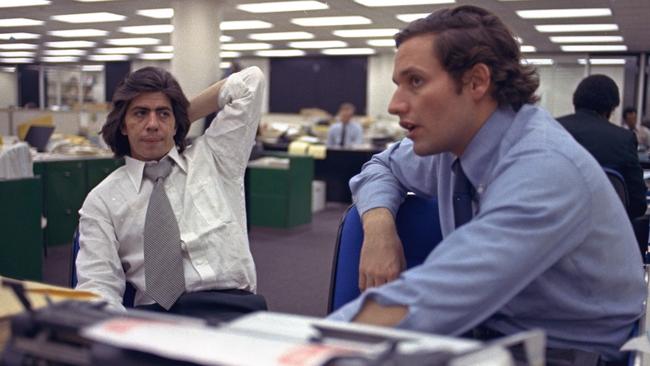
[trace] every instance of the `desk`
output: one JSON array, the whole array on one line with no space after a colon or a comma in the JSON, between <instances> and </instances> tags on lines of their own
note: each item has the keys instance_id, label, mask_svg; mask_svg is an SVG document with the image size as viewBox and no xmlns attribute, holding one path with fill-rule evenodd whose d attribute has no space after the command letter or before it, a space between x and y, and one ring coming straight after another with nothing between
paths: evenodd
<instances>
[{"instance_id":1,"label":"desk","mask_svg":"<svg viewBox=\"0 0 650 366\"><path fill-rule=\"evenodd\" d=\"M115 159L110 156L73 156L46 154L38 154L34 160L34 174L40 175L43 181L43 212L48 221L45 231L45 245L50 246L60 245L70 243L79 219L78 211L81 207L88 192L93 188L115 169L123 164L123 159Z\"/></svg>"},{"instance_id":2,"label":"desk","mask_svg":"<svg viewBox=\"0 0 650 366\"><path fill-rule=\"evenodd\" d=\"M326 158L322 160L318 159L314 159L314 180L321 180L326 182L326 201L331 202L337 202L352 203L351 194L349 187L349 180L360 172L363 165L374 155L384 150L378 149L348 149L328 148ZM264 149L272 151L287 151L288 144L270 144L264 143Z\"/></svg>"}]
</instances>

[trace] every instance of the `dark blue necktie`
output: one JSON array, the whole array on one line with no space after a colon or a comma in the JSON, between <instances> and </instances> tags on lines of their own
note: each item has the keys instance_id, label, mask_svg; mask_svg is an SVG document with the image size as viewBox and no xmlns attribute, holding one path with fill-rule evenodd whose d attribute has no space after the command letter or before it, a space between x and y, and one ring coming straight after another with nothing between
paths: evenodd
<instances>
[{"instance_id":1,"label":"dark blue necktie","mask_svg":"<svg viewBox=\"0 0 650 366\"><path fill-rule=\"evenodd\" d=\"M456 159L452 165L452 170L455 176L453 190L453 201L454 219L455 227L457 228L470 221L473 215L472 204L472 200L474 192L474 189L471 183L465 174L460 163L459 159Z\"/></svg>"}]
</instances>

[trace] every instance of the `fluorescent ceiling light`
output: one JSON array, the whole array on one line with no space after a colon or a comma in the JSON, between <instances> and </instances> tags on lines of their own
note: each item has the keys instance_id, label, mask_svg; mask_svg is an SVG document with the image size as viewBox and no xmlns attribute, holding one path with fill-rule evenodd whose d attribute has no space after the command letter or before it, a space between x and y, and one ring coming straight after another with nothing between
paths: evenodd
<instances>
[{"instance_id":1,"label":"fluorescent ceiling light","mask_svg":"<svg viewBox=\"0 0 650 366\"><path fill-rule=\"evenodd\" d=\"M20 43L15 43L11 44L0 44L0 49L11 50L32 49L36 49L39 47L38 46L34 44Z\"/></svg>"},{"instance_id":2,"label":"fluorescent ceiling light","mask_svg":"<svg viewBox=\"0 0 650 366\"><path fill-rule=\"evenodd\" d=\"M618 26L615 24L564 24L560 25L536 25L535 27L538 31L543 33L556 32L578 32L601 31L614 31L618 30Z\"/></svg>"},{"instance_id":3,"label":"fluorescent ceiling light","mask_svg":"<svg viewBox=\"0 0 650 366\"><path fill-rule=\"evenodd\" d=\"M225 35L221 35L220 38L220 42L231 42L233 39L233 37Z\"/></svg>"},{"instance_id":4,"label":"fluorescent ceiling light","mask_svg":"<svg viewBox=\"0 0 650 366\"><path fill-rule=\"evenodd\" d=\"M94 47L96 44L96 42L86 41L58 41L54 42L47 42L44 44L48 47L57 48L85 48Z\"/></svg>"},{"instance_id":5,"label":"fluorescent ceiling light","mask_svg":"<svg viewBox=\"0 0 650 366\"><path fill-rule=\"evenodd\" d=\"M104 65L82 65L81 68L82 71L89 72L99 72L104 70Z\"/></svg>"},{"instance_id":6,"label":"fluorescent ceiling light","mask_svg":"<svg viewBox=\"0 0 650 366\"><path fill-rule=\"evenodd\" d=\"M48 57L42 57L39 59L43 62L50 62L54 63L59 62L75 62L79 61L79 57L69 56L50 56Z\"/></svg>"},{"instance_id":7,"label":"fluorescent ceiling light","mask_svg":"<svg viewBox=\"0 0 650 366\"><path fill-rule=\"evenodd\" d=\"M624 59L589 59L589 63L593 65L624 65L626 64L626 60ZM586 59L578 59L578 63L582 65L586 65L587 61Z\"/></svg>"},{"instance_id":8,"label":"fluorescent ceiling light","mask_svg":"<svg viewBox=\"0 0 650 366\"><path fill-rule=\"evenodd\" d=\"M17 33L0 33L0 40L13 40L32 39L36 39L40 38L40 34L29 33L19 32Z\"/></svg>"},{"instance_id":9,"label":"fluorescent ceiling light","mask_svg":"<svg viewBox=\"0 0 650 366\"><path fill-rule=\"evenodd\" d=\"M378 47L395 47L396 45L395 40L393 39L376 39L374 40L368 40L366 43L371 46Z\"/></svg>"},{"instance_id":10,"label":"fluorescent ceiling light","mask_svg":"<svg viewBox=\"0 0 650 366\"><path fill-rule=\"evenodd\" d=\"M314 34L307 32L298 31L296 32L284 32L264 33L260 33L251 34L247 37L254 40L265 41L278 41L285 40L308 39L314 39Z\"/></svg>"},{"instance_id":11,"label":"fluorescent ceiling light","mask_svg":"<svg viewBox=\"0 0 650 366\"><path fill-rule=\"evenodd\" d=\"M26 18L9 18L5 19L0 19L0 27L10 27L31 26L39 26L44 24L44 22L43 21Z\"/></svg>"},{"instance_id":12,"label":"fluorescent ceiling light","mask_svg":"<svg viewBox=\"0 0 650 366\"><path fill-rule=\"evenodd\" d=\"M403 22L409 23L415 20L419 19L424 18L430 14L431 13L411 13L409 14L400 14L396 15L396 18Z\"/></svg>"},{"instance_id":13,"label":"fluorescent ceiling light","mask_svg":"<svg viewBox=\"0 0 650 366\"><path fill-rule=\"evenodd\" d=\"M133 34L158 34L169 33L173 32L174 26L170 24L166 24L164 25L154 25L136 26L132 26L120 27L119 30L124 33Z\"/></svg>"},{"instance_id":14,"label":"fluorescent ceiling light","mask_svg":"<svg viewBox=\"0 0 650 366\"><path fill-rule=\"evenodd\" d=\"M223 51L221 52L220 53L220 57L223 58L236 58L241 56L241 54L240 52L228 51Z\"/></svg>"},{"instance_id":15,"label":"fluorescent ceiling light","mask_svg":"<svg viewBox=\"0 0 650 366\"><path fill-rule=\"evenodd\" d=\"M161 45L163 46L158 46L154 47L154 49L156 52L160 52L169 53L173 52L173 46L171 45Z\"/></svg>"},{"instance_id":16,"label":"fluorescent ceiling light","mask_svg":"<svg viewBox=\"0 0 650 366\"><path fill-rule=\"evenodd\" d=\"M173 58L173 53L145 53L138 56L140 59L147 60L169 60Z\"/></svg>"},{"instance_id":17,"label":"fluorescent ceiling light","mask_svg":"<svg viewBox=\"0 0 650 366\"><path fill-rule=\"evenodd\" d=\"M0 0L0 8L18 7L31 6L48 5L52 2L48 0Z\"/></svg>"},{"instance_id":18,"label":"fluorescent ceiling light","mask_svg":"<svg viewBox=\"0 0 650 366\"><path fill-rule=\"evenodd\" d=\"M15 67L0 67L0 71L4 72L13 73L17 70L16 69Z\"/></svg>"},{"instance_id":19,"label":"fluorescent ceiling light","mask_svg":"<svg viewBox=\"0 0 650 366\"><path fill-rule=\"evenodd\" d=\"M455 3L455 0L353 0L362 5L369 7L383 7L396 6L419 5L444 4Z\"/></svg>"},{"instance_id":20,"label":"fluorescent ceiling light","mask_svg":"<svg viewBox=\"0 0 650 366\"><path fill-rule=\"evenodd\" d=\"M118 46L126 46L147 45L156 45L161 43L161 40L156 38L149 38L143 37L145 38L122 38L110 39L106 40L107 44Z\"/></svg>"},{"instance_id":21,"label":"fluorescent ceiling light","mask_svg":"<svg viewBox=\"0 0 650 366\"><path fill-rule=\"evenodd\" d=\"M136 13L142 16L159 19L168 19L173 17L174 13L174 9L172 8L158 8L156 9L149 9L137 10Z\"/></svg>"},{"instance_id":22,"label":"fluorescent ceiling light","mask_svg":"<svg viewBox=\"0 0 650 366\"><path fill-rule=\"evenodd\" d=\"M607 51L626 51L628 46L622 45L562 45L561 47L562 51L569 52L586 52Z\"/></svg>"},{"instance_id":23,"label":"fluorescent ceiling light","mask_svg":"<svg viewBox=\"0 0 650 366\"><path fill-rule=\"evenodd\" d=\"M555 64L553 59L545 58L526 58L521 60L522 65L523 64L534 65L551 65Z\"/></svg>"},{"instance_id":24,"label":"fluorescent ceiling light","mask_svg":"<svg viewBox=\"0 0 650 366\"><path fill-rule=\"evenodd\" d=\"M0 63L7 63L11 64L24 63L32 63L34 59L30 58L0 58Z\"/></svg>"},{"instance_id":25,"label":"fluorescent ceiling light","mask_svg":"<svg viewBox=\"0 0 650 366\"><path fill-rule=\"evenodd\" d=\"M81 37L93 37L106 36L109 32L104 30L94 29L73 29L69 30L48 31L48 34L53 36L70 38Z\"/></svg>"},{"instance_id":26,"label":"fluorescent ceiling light","mask_svg":"<svg viewBox=\"0 0 650 366\"><path fill-rule=\"evenodd\" d=\"M556 43L596 43L619 42L623 42L623 36L553 36L548 38L550 38L551 42Z\"/></svg>"},{"instance_id":27,"label":"fluorescent ceiling light","mask_svg":"<svg viewBox=\"0 0 650 366\"><path fill-rule=\"evenodd\" d=\"M611 9L607 8L581 8L579 9L551 9L529 10L519 10L515 12L519 15L519 17L526 19L540 19L563 18L593 17L606 16L611 16L612 14Z\"/></svg>"},{"instance_id":28,"label":"fluorescent ceiling light","mask_svg":"<svg viewBox=\"0 0 650 366\"><path fill-rule=\"evenodd\" d=\"M45 50L44 49L43 54L50 56L82 56L84 55L88 52L84 50L74 49L63 49L61 50Z\"/></svg>"},{"instance_id":29,"label":"fluorescent ceiling light","mask_svg":"<svg viewBox=\"0 0 650 366\"><path fill-rule=\"evenodd\" d=\"M224 50L238 51L249 50L257 50L270 49L272 48L271 44L265 43L228 43L230 44L225 44L220 47Z\"/></svg>"},{"instance_id":30,"label":"fluorescent ceiling light","mask_svg":"<svg viewBox=\"0 0 650 366\"><path fill-rule=\"evenodd\" d=\"M128 60L128 56L126 55L92 55L88 56L88 59L94 61L123 61Z\"/></svg>"},{"instance_id":31,"label":"fluorescent ceiling light","mask_svg":"<svg viewBox=\"0 0 650 366\"><path fill-rule=\"evenodd\" d=\"M99 48L94 51L101 54L137 54L142 52L142 49L137 47L111 47L109 48Z\"/></svg>"},{"instance_id":32,"label":"fluorescent ceiling light","mask_svg":"<svg viewBox=\"0 0 650 366\"><path fill-rule=\"evenodd\" d=\"M254 29L261 29L272 28L273 26L272 24L267 22L256 20L245 20L241 21L224 21L220 23L220 30L233 30Z\"/></svg>"},{"instance_id":33,"label":"fluorescent ceiling light","mask_svg":"<svg viewBox=\"0 0 650 366\"><path fill-rule=\"evenodd\" d=\"M352 25L371 24L372 22L370 19L362 16L332 16L330 17L316 17L296 18L289 20L294 24L307 27L334 26L343 25Z\"/></svg>"},{"instance_id":34,"label":"fluorescent ceiling light","mask_svg":"<svg viewBox=\"0 0 650 366\"><path fill-rule=\"evenodd\" d=\"M338 49L325 49L321 51L323 54L330 55L367 55L376 53L372 48L340 48Z\"/></svg>"},{"instance_id":35,"label":"fluorescent ceiling light","mask_svg":"<svg viewBox=\"0 0 650 366\"><path fill-rule=\"evenodd\" d=\"M35 53L34 52L24 51L11 51L9 52L0 52L0 57L34 57Z\"/></svg>"},{"instance_id":36,"label":"fluorescent ceiling light","mask_svg":"<svg viewBox=\"0 0 650 366\"><path fill-rule=\"evenodd\" d=\"M332 41L310 41L290 42L288 47L296 48L319 49L329 48L346 47L348 46L348 43L338 40L334 40Z\"/></svg>"},{"instance_id":37,"label":"fluorescent ceiling light","mask_svg":"<svg viewBox=\"0 0 650 366\"><path fill-rule=\"evenodd\" d=\"M333 31L334 35L345 38L354 38L377 37L391 37L395 35L398 31L398 29L388 28L383 28L379 29L365 29L343 30L337 30Z\"/></svg>"},{"instance_id":38,"label":"fluorescent ceiling light","mask_svg":"<svg viewBox=\"0 0 650 366\"><path fill-rule=\"evenodd\" d=\"M69 23L85 23L108 22L121 21L126 19L125 16L108 12L96 12L92 13L87 13L71 14L57 15L51 16L51 19L58 21Z\"/></svg>"},{"instance_id":39,"label":"fluorescent ceiling light","mask_svg":"<svg viewBox=\"0 0 650 366\"><path fill-rule=\"evenodd\" d=\"M254 13L263 13L286 12L298 11L319 10L328 9L329 7L326 3L310 0L303 1L289 1L275 2L253 3L237 5L236 8L243 11Z\"/></svg>"},{"instance_id":40,"label":"fluorescent ceiling light","mask_svg":"<svg viewBox=\"0 0 650 366\"><path fill-rule=\"evenodd\" d=\"M232 63L230 62L220 62L219 68L220 67L222 69L226 69L230 67L231 67Z\"/></svg>"},{"instance_id":41,"label":"fluorescent ceiling light","mask_svg":"<svg viewBox=\"0 0 650 366\"><path fill-rule=\"evenodd\" d=\"M536 47L535 47L531 45L521 45L520 48L520 52L536 52Z\"/></svg>"},{"instance_id":42,"label":"fluorescent ceiling light","mask_svg":"<svg viewBox=\"0 0 650 366\"><path fill-rule=\"evenodd\" d=\"M259 51L255 52L255 55L262 57L297 57L306 55L305 51L299 50L295 49L297 50L267 50Z\"/></svg>"},{"instance_id":43,"label":"fluorescent ceiling light","mask_svg":"<svg viewBox=\"0 0 650 366\"><path fill-rule=\"evenodd\" d=\"M101 2L116 1L114 0L76 0L74 1L83 2Z\"/></svg>"}]
</instances>

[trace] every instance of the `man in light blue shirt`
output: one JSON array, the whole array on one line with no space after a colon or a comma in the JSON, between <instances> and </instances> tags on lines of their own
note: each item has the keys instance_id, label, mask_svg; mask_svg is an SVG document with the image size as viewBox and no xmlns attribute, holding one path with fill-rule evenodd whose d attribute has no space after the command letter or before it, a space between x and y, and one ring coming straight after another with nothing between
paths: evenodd
<instances>
[{"instance_id":1,"label":"man in light blue shirt","mask_svg":"<svg viewBox=\"0 0 650 366\"><path fill-rule=\"evenodd\" d=\"M645 288L640 254L623 206L597 162L545 111L533 105L538 82L534 69L520 64L520 50L511 32L496 16L476 6L440 10L410 24L396 36L397 46L393 78L397 86L388 111L399 116L401 126L408 130L408 137L372 159L351 182L352 193L363 220L364 236L360 267L360 288L366 290L359 298L332 314L330 318L458 336L478 327L493 334L510 334L535 327L546 330L548 348L596 353L605 361L622 359L618 350L643 312ZM422 265L404 271L404 255L394 224L394 216L407 191L438 199L443 240ZM472 184L468 223L459 218L460 204L451 200L459 183L465 178Z\"/></svg>"},{"instance_id":2,"label":"man in light blue shirt","mask_svg":"<svg viewBox=\"0 0 650 366\"><path fill-rule=\"evenodd\" d=\"M355 111L354 105L350 103L343 103L340 107L336 117L336 122L328 129L327 146L328 147L350 148L363 143L363 129L359 123L352 121Z\"/></svg>"}]
</instances>

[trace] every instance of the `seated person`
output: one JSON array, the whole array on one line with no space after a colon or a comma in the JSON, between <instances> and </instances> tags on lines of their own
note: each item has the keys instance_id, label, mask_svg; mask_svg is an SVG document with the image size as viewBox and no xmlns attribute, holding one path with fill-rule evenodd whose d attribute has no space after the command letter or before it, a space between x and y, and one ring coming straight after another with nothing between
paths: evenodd
<instances>
[{"instance_id":1,"label":"seated person","mask_svg":"<svg viewBox=\"0 0 650 366\"><path fill-rule=\"evenodd\" d=\"M591 75L582 80L577 87L573 95L573 102L575 109L575 113L557 119L567 130L598 162L602 166L613 169L622 175L627 185L630 203L627 214L632 218L644 215L646 211L646 187L643 177L643 171L640 165L637 152L637 140L634 133L609 122L610 115L619 104L619 91L615 82L606 75Z\"/></svg>"},{"instance_id":2,"label":"seated person","mask_svg":"<svg viewBox=\"0 0 650 366\"><path fill-rule=\"evenodd\" d=\"M355 106L350 103L342 103L337 114L335 123L328 129L327 147L334 147L349 148L363 143L363 129L359 123L352 121L355 111Z\"/></svg>"},{"instance_id":3,"label":"seated person","mask_svg":"<svg viewBox=\"0 0 650 366\"><path fill-rule=\"evenodd\" d=\"M89 193L80 211L79 236L80 246L76 266L79 281L77 288L98 293L113 309L120 310L126 281L136 287L135 304L138 308L212 318L230 319L240 313L267 308L263 298L254 294L256 287L256 271L248 243L244 204L243 177L260 118L264 81L262 72L256 67L246 69L212 85L189 103L174 77L163 69L147 67L129 74L118 87L113 97L113 105L100 134L118 157L124 156L126 164L116 170ZM192 122L220 109L212 125L190 147L186 146L185 137Z\"/></svg>"},{"instance_id":4,"label":"seated person","mask_svg":"<svg viewBox=\"0 0 650 366\"><path fill-rule=\"evenodd\" d=\"M540 327L546 331L549 363L571 358L581 351L608 361L623 359L619 350L643 312L646 294L641 258L632 229L615 193L598 163L544 110L533 105L538 82L534 68L520 63L520 49L511 31L494 14L473 5L435 11L426 18L414 21L396 35L397 50L392 78L397 85L388 110L399 117L401 126L407 130L407 138L372 158L350 184L363 223L364 239L361 254L359 284L364 293L332 314L329 318L456 336L475 330L476 338L487 339ZM407 192L438 200L443 239L422 264L405 271L402 245L396 232L394 216Z\"/></svg>"}]
</instances>

